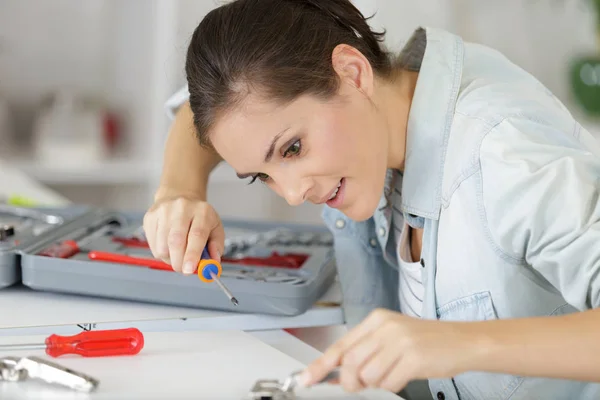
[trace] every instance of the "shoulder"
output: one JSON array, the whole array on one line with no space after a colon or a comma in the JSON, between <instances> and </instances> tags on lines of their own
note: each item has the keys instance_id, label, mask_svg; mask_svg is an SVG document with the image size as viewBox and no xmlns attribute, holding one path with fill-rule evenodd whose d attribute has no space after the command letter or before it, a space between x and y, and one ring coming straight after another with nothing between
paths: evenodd
<instances>
[{"instance_id":1,"label":"shoulder","mask_svg":"<svg viewBox=\"0 0 600 400\"><path fill-rule=\"evenodd\" d=\"M523 151L527 142L554 142L565 145L579 146L577 138L580 127L563 104L542 84L533 76L509 60L499 52L481 45L466 43L464 64L460 88L456 103L454 116L446 154L445 189L447 197L458 182L478 170L482 158L499 156L499 152L516 151Z\"/></svg>"}]
</instances>

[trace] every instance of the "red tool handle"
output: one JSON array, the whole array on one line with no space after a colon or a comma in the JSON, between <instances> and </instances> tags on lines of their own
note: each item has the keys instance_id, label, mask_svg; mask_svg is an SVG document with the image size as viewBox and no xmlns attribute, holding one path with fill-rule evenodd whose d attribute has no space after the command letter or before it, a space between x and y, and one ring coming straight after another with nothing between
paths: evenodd
<instances>
[{"instance_id":1,"label":"red tool handle","mask_svg":"<svg viewBox=\"0 0 600 400\"><path fill-rule=\"evenodd\" d=\"M144 346L144 337L141 331L135 328L126 328L128 329L109 330L87 331L71 336L60 336L55 334L48 337L45 341L47 354L52 357L57 357L67 354L77 354L86 357L97 357L127 355L134 355L139 353Z\"/></svg>"},{"instance_id":2,"label":"red tool handle","mask_svg":"<svg viewBox=\"0 0 600 400\"><path fill-rule=\"evenodd\" d=\"M269 257L246 257L238 259L232 258L223 258L221 262L226 263L249 265L257 265L269 267L277 267L282 268L297 269L301 267L308 257L308 256L304 254L290 253L282 255L274 251Z\"/></svg>"},{"instance_id":3,"label":"red tool handle","mask_svg":"<svg viewBox=\"0 0 600 400\"><path fill-rule=\"evenodd\" d=\"M140 266L161 270L173 271L172 266L161 261L153 259L127 256L127 255L98 251L90 251L88 254L88 258L92 260L109 262Z\"/></svg>"},{"instance_id":4,"label":"red tool handle","mask_svg":"<svg viewBox=\"0 0 600 400\"><path fill-rule=\"evenodd\" d=\"M59 258L69 258L73 256L79 252L79 247L76 241L72 240L66 240L60 243L56 243L46 248L37 254L37 255Z\"/></svg>"}]
</instances>

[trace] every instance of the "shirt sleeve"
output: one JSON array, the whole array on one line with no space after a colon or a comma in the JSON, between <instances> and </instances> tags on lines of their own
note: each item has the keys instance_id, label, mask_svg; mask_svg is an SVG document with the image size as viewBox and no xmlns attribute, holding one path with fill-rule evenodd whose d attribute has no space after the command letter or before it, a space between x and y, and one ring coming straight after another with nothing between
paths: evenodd
<instances>
[{"instance_id":1,"label":"shirt sleeve","mask_svg":"<svg viewBox=\"0 0 600 400\"><path fill-rule=\"evenodd\" d=\"M569 304L582 311L600 306L600 151L589 135L584 130L580 141L578 130L566 131L540 122L517 118L504 120L483 139L480 151L482 211L487 220L488 228L493 241L508 258L522 263L524 268L533 268L558 290Z\"/></svg>"},{"instance_id":2,"label":"shirt sleeve","mask_svg":"<svg viewBox=\"0 0 600 400\"><path fill-rule=\"evenodd\" d=\"M189 98L189 92L187 84L181 88L177 91L166 101L165 105L165 109L168 116L173 121L178 110Z\"/></svg>"}]
</instances>

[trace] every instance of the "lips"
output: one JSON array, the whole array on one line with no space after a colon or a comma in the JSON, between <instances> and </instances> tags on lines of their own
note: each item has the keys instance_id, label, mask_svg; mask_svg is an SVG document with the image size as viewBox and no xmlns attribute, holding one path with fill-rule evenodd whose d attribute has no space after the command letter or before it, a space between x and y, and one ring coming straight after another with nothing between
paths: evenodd
<instances>
[{"instance_id":1,"label":"lips","mask_svg":"<svg viewBox=\"0 0 600 400\"><path fill-rule=\"evenodd\" d=\"M316 204L323 204L332 199L336 196L342 183L342 180L340 180L336 186L327 194L327 196L318 201Z\"/></svg>"},{"instance_id":2,"label":"lips","mask_svg":"<svg viewBox=\"0 0 600 400\"><path fill-rule=\"evenodd\" d=\"M334 198L337 194L342 183L341 184L341 179L337 186L331 194L328 199L328 201Z\"/></svg>"}]
</instances>

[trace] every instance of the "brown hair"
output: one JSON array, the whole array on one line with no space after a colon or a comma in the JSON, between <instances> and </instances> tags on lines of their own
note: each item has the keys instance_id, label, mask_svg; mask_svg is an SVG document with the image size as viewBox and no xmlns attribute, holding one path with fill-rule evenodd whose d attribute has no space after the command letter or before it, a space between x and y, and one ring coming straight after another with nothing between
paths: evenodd
<instances>
[{"instance_id":1,"label":"brown hair","mask_svg":"<svg viewBox=\"0 0 600 400\"><path fill-rule=\"evenodd\" d=\"M369 26L367 20L349 0L236 0L213 10L206 15L194 32L188 49L185 67L190 95L190 104L194 117L194 122L200 144L210 147L208 132L218 116L241 102L252 88L270 100L286 103L308 93L325 99L335 94L338 88L338 77L333 69L331 55L336 46L343 43L354 47L366 57L377 76L388 77L393 71L392 60L381 44L386 32L374 32Z\"/></svg>"}]
</instances>

